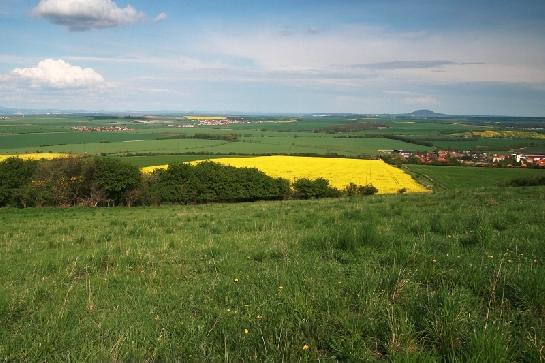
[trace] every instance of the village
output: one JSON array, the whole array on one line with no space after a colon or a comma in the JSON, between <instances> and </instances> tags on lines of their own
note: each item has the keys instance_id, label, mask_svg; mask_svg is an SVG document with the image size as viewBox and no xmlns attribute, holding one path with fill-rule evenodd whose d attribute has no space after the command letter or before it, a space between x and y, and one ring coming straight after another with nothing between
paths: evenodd
<instances>
[{"instance_id":1,"label":"village","mask_svg":"<svg viewBox=\"0 0 545 363\"><path fill-rule=\"evenodd\" d=\"M134 129L129 128L125 126L110 126L100 127L78 126L73 126L75 127L70 128L75 131L82 132L122 132L133 131Z\"/></svg>"},{"instance_id":2,"label":"village","mask_svg":"<svg viewBox=\"0 0 545 363\"><path fill-rule=\"evenodd\" d=\"M388 153L394 160L402 163L417 164L452 165L483 166L512 167L541 167L545 168L545 154L530 154L514 153L504 154L473 151L460 151L442 150L427 152L417 152L398 150L394 150Z\"/></svg>"}]
</instances>

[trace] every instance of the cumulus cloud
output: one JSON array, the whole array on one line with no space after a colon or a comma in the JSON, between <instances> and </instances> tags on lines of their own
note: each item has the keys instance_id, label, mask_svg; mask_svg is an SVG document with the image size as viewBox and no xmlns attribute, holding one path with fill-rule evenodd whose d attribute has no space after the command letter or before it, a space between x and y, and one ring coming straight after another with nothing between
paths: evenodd
<instances>
[{"instance_id":1,"label":"cumulus cloud","mask_svg":"<svg viewBox=\"0 0 545 363\"><path fill-rule=\"evenodd\" d=\"M165 12L161 12L154 18L154 22L157 23L158 23L167 19L168 17L168 16Z\"/></svg>"},{"instance_id":2,"label":"cumulus cloud","mask_svg":"<svg viewBox=\"0 0 545 363\"><path fill-rule=\"evenodd\" d=\"M60 59L46 59L39 62L35 67L27 68L16 68L10 73L8 77L14 80L28 83L33 87L70 88L83 88L96 86L104 83L104 77L91 68L84 68L72 65Z\"/></svg>"},{"instance_id":3,"label":"cumulus cloud","mask_svg":"<svg viewBox=\"0 0 545 363\"><path fill-rule=\"evenodd\" d=\"M96 29L101 29L129 24L142 20L145 16L143 12L137 10L130 5L123 8L119 7L114 0L41 0L33 10L34 15L45 18L55 24L65 26L72 31L86 31Z\"/></svg>"}]
</instances>

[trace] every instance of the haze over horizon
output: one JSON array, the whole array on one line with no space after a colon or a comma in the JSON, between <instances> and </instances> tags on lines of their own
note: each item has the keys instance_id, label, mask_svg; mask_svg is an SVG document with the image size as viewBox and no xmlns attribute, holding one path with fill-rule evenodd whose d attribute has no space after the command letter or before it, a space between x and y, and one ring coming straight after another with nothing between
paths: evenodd
<instances>
[{"instance_id":1,"label":"haze over horizon","mask_svg":"<svg viewBox=\"0 0 545 363\"><path fill-rule=\"evenodd\" d=\"M0 5L0 32L3 38L0 53L0 106L19 108L47 108L113 111L132 110L197 110L272 113L403 113L425 108L451 114L545 116L545 2L537 0L524 1L524 5L506 0L455 1L303 0L296 3L284 0L274 2L209 0L199 2L166 0L161 2L113 0L1 0Z\"/></svg>"}]
</instances>

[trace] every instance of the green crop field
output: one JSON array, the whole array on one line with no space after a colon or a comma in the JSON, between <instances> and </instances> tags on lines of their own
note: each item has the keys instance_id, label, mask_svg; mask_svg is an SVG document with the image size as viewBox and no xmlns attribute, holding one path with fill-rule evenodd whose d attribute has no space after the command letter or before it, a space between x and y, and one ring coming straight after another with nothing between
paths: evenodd
<instances>
[{"instance_id":1,"label":"green crop field","mask_svg":"<svg viewBox=\"0 0 545 363\"><path fill-rule=\"evenodd\" d=\"M197 160L205 160L226 157L243 157L245 156L229 155L221 155L199 154L185 155L167 154L162 155L128 156L122 157L122 160L136 166L140 167L160 165L170 164L175 163L192 161Z\"/></svg>"},{"instance_id":2,"label":"green crop field","mask_svg":"<svg viewBox=\"0 0 545 363\"><path fill-rule=\"evenodd\" d=\"M440 148L455 150L469 150L501 152L506 152L518 150L525 152L539 152L545 150L545 140L535 139L513 138L461 138L458 140L447 140L433 141L434 145Z\"/></svg>"},{"instance_id":3,"label":"green crop field","mask_svg":"<svg viewBox=\"0 0 545 363\"><path fill-rule=\"evenodd\" d=\"M263 154L304 154L358 156L376 156L387 150L426 151L436 149L472 150L494 152L545 152L545 141L536 139L463 137L466 132L489 130L503 130L514 122L509 118L498 118L493 121L474 119L449 119L433 120L372 118L355 115L332 115L324 117L300 116L271 117L245 116L246 123L217 126L200 126L193 124L191 128L181 128L189 122L180 117L169 116L133 117L62 115L13 117L0 121L0 153L27 152L65 152L120 155L135 153L164 154L238 154L242 155ZM77 132L72 129L81 126L98 127L124 126L131 130L120 132ZM530 119L525 121L515 120L522 126L542 126L543 120Z\"/></svg>"},{"instance_id":4,"label":"green crop field","mask_svg":"<svg viewBox=\"0 0 545 363\"><path fill-rule=\"evenodd\" d=\"M425 184L430 185L435 189L456 189L479 188L491 188L502 185L516 178L520 178L545 176L545 169L498 168L473 167L451 166L410 165L405 165L405 168L419 180Z\"/></svg>"},{"instance_id":5,"label":"green crop field","mask_svg":"<svg viewBox=\"0 0 545 363\"><path fill-rule=\"evenodd\" d=\"M388 360L411 361L543 361L545 338L545 307L544 187L444 192L427 195L378 196L363 198L144 208L80 209L0 209L0 357L7 361L244 361Z\"/></svg>"}]
</instances>

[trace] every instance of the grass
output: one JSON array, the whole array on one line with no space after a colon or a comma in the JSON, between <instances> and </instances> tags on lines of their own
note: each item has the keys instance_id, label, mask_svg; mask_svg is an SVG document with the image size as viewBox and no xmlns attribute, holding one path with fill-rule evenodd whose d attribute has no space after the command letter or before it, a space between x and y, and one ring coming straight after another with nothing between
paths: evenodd
<instances>
[{"instance_id":1,"label":"grass","mask_svg":"<svg viewBox=\"0 0 545 363\"><path fill-rule=\"evenodd\" d=\"M233 157L233 155L220 155L198 154L185 155L167 154L160 155L149 155L127 156L123 156L122 160L131 164L139 167L143 167L157 165L169 164L192 161L198 160L211 159L226 157ZM243 156L236 156L239 157L245 157Z\"/></svg>"},{"instance_id":2,"label":"grass","mask_svg":"<svg viewBox=\"0 0 545 363\"><path fill-rule=\"evenodd\" d=\"M545 359L545 288L544 207L545 187L442 192L428 195L375 196L366 198L123 209L0 209L0 357L7 361L166 361L240 361L371 360L416 361L537 361Z\"/></svg>"},{"instance_id":3,"label":"grass","mask_svg":"<svg viewBox=\"0 0 545 363\"><path fill-rule=\"evenodd\" d=\"M376 155L382 149L427 150L427 147L407 143L400 141L381 138L360 138L348 139L336 138L330 135L304 136L300 137L295 134L289 136L284 134L269 136L264 134L260 136L251 135L235 142L229 142L221 140L187 139L172 139L152 140L153 134L126 134L124 141L101 142L61 143L62 136L58 135L58 144L43 146L29 146L13 148L6 148L6 152L39 151L89 153L115 153L119 154L130 152L173 153L193 152L205 154L210 153L218 154L225 153L256 154L279 153L299 153L356 155ZM20 142L12 140L13 136L3 136L10 139L12 143ZM122 138L122 134L116 134L115 137ZM35 142L46 143L44 140ZM160 134L155 134L155 137L160 137ZM40 134L34 135L39 139ZM26 135L15 135L22 137Z\"/></svg>"},{"instance_id":4,"label":"grass","mask_svg":"<svg viewBox=\"0 0 545 363\"><path fill-rule=\"evenodd\" d=\"M441 149L462 150L469 150L495 152L507 153L512 152L520 152L524 153L543 152L545 149L545 140L541 139L523 138L470 138L466 139L462 138L455 140L450 140L432 141L434 145Z\"/></svg>"},{"instance_id":5,"label":"grass","mask_svg":"<svg viewBox=\"0 0 545 363\"><path fill-rule=\"evenodd\" d=\"M545 175L545 169L500 168L469 167L457 166L442 166L420 165L405 165L405 168L411 173L420 181L426 185L430 184L436 189L457 189L480 188L488 188L502 185L516 178L541 176Z\"/></svg>"}]
</instances>

